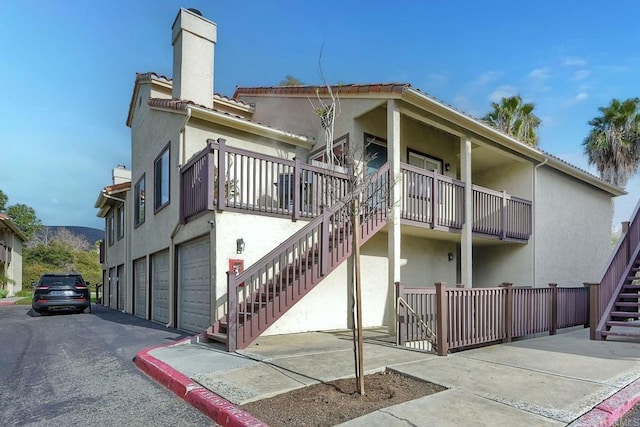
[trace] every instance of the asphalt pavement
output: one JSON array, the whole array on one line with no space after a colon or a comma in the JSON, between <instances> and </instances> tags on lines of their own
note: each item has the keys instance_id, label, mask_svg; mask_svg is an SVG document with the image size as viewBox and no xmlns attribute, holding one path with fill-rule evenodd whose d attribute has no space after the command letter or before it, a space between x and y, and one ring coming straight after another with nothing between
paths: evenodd
<instances>
[{"instance_id":1,"label":"asphalt pavement","mask_svg":"<svg viewBox=\"0 0 640 427\"><path fill-rule=\"evenodd\" d=\"M29 306L0 306L0 426L61 426L84 425L109 426L201 426L214 424L209 418L143 374L132 362L134 356L143 348L153 344L174 343L184 338L185 334L95 304L91 313L77 314L64 313L42 316L32 313Z\"/></svg>"}]
</instances>

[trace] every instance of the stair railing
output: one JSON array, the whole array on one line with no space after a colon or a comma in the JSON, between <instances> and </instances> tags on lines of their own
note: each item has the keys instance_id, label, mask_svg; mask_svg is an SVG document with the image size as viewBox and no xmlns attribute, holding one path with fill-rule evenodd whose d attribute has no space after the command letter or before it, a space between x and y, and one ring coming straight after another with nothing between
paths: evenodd
<instances>
[{"instance_id":1,"label":"stair railing","mask_svg":"<svg viewBox=\"0 0 640 427\"><path fill-rule=\"evenodd\" d=\"M352 251L351 205L354 198L360 198L366 217L361 223L361 245L386 223L390 187L389 168L388 162L368 178L342 201L324 210L321 215L315 218L273 250L239 274L227 273L227 347L229 351L245 347L257 337L323 277L337 267Z\"/></svg>"},{"instance_id":2,"label":"stair railing","mask_svg":"<svg viewBox=\"0 0 640 427\"><path fill-rule=\"evenodd\" d=\"M597 331L602 331L607 318L618 294L630 270L630 265L635 259L640 241L640 200L636 207L629 223L623 223L622 235L618 241L600 277L599 284L598 324Z\"/></svg>"}]
</instances>

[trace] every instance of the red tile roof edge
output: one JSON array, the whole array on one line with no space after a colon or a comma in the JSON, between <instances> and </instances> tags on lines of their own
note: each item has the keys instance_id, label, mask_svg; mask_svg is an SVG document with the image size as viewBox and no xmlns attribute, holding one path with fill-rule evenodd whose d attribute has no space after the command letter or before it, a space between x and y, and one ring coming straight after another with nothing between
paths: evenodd
<instances>
[{"instance_id":1,"label":"red tile roof edge","mask_svg":"<svg viewBox=\"0 0 640 427\"><path fill-rule=\"evenodd\" d=\"M305 95L325 94L329 94L329 87L325 86L311 85L296 85L292 86L274 86L252 87L236 87L233 98L242 95L275 94L279 95L290 94L307 94ZM343 94L356 93L400 93L406 88L411 87L410 83L402 83L393 82L389 83L359 84L332 85L330 88L332 92Z\"/></svg>"},{"instance_id":2,"label":"red tile roof edge","mask_svg":"<svg viewBox=\"0 0 640 427\"><path fill-rule=\"evenodd\" d=\"M131 188L131 182L129 181L130 182L125 182L108 186L104 187L104 191L108 193L118 191L126 190Z\"/></svg>"}]
</instances>

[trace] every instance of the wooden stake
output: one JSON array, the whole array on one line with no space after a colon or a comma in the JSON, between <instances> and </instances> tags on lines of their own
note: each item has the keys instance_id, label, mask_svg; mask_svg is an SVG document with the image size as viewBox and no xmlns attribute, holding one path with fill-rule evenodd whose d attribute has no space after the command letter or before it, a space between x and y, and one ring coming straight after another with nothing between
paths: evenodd
<instances>
[{"instance_id":1,"label":"wooden stake","mask_svg":"<svg viewBox=\"0 0 640 427\"><path fill-rule=\"evenodd\" d=\"M362 313L361 269L360 262L360 221L359 202L357 196L353 203L353 246L355 277L356 298L357 320L358 358L357 366L358 370L357 375L358 379L357 390L361 395L365 395L364 382L364 371L363 348Z\"/></svg>"}]
</instances>

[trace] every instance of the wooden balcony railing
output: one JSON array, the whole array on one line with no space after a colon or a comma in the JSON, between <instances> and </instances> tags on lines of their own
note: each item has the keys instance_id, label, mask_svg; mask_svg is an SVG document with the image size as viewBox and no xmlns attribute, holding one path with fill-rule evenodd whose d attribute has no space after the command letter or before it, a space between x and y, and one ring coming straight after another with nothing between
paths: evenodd
<instances>
[{"instance_id":1,"label":"wooden balcony railing","mask_svg":"<svg viewBox=\"0 0 640 427\"><path fill-rule=\"evenodd\" d=\"M461 229L464 221L464 195L465 183L437 173L402 163L401 167L402 181L402 198L401 215L403 219L428 225L432 228L440 228ZM496 236L502 239L528 240L532 231L532 205L530 201L518 198L505 193L473 185L473 232L481 234Z\"/></svg>"},{"instance_id":2,"label":"wooden balcony railing","mask_svg":"<svg viewBox=\"0 0 640 427\"><path fill-rule=\"evenodd\" d=\"M181 168L181 219L184 223L190 218L208 210L235 210L277 216L287 216L295 219L316 217L326 208L343 199L348 193L349 179L347 175L304 163L297 160L288 160L228 146L222 138L215 141L209 139L207 148L199 153Z\"/></svg>"},{"instance_id":3,"label":"wooden balcony railing","mask_svg":"<svg viewBox=\"0 0 640 427\"><path fill-rule=\"evenodd\" d=\"M209 140L207 148L198 154L181 168L181 219L183 223L195 216L209 210L232 210L300 219L313 219L349 194L349 175L293 160L287 160L227 146L224 140L215 141ZM401 164L401 215L403 219L436 229L445 230L460 230L464 222L464 197L465 183L443 175L406 164ZM500 192L473 185L473 232L505 239L528 240L532 230L532 215L531 202Z\"/></svg>"}]
</instances>

